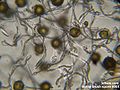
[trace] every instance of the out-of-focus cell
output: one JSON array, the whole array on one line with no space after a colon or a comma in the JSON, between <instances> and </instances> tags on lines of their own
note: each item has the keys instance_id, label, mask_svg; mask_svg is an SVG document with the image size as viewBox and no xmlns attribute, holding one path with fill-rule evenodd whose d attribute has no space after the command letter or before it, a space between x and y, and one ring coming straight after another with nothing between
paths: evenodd
<instances>
[{"instance_id":1,"label":"out-of-focus cell","mask_svg":"<svg viewBox=\"0 0 120 90\"><path fill-rule=\"evenodd\" d=\"M48 35L49 31L48 27L44 26L39 26L37 29L38 33L44 37L44 36Z\"/></svg>"},{"instance_id":2,"label":"out-of-focus cell","mask_svg":"<svg viewBox=\"0 0 120 90\"><path fill-rule=\"evenodd\" d=\"M35 44L34 48L36 56L37 55L43 54L44 50L44 48L43 44Z\"/></svg>"},{"instance_id":3,"label":"out-of-focus cell","mask_svg":"<svg viewBox=\"0 0 120 90\"><path fill-rule=\"evenodd\" d=\"M93 52L90 58L92 60L93 64L95 64L96 65L99 60L100 62L101 56L98 52Z\"/></svg>"},{"instance_id":4,"label":"out-of-focus cell","mask_svg":"<svg viewBox=\"0 0 120 90\"><path fill-rule=\"evenodd\" d=\"M38 16L40 16L44 14L45 12L45 10L43 6L39 4L36 4L34 7L34 14Z\"/></svg>"},{"instance_id":5,"label":"out-of-focus cell","mask_svg":"<svg viewBox=\"0 0 120 90\"><path fill-rule=\"evenodd\" d=\"M99 32L99 36L104 39L106 39L110 37L110 33L109 29L105 28L103 28L102 31Z\"/></svg>"},{"instance_id":6,"label":"out-of-focus cell","mask_svg":"<svg viewBox=\"0 0 120 90\"><path fill-rule=\"evenodd\" d=\"M56 23L60 26L63 27L67 25L68 21L67 17L65 16L61 16L57 19Z\"/></svg>"},{"instance_id":7,"label":"out-of-focus cell","mask_svg":"<svg viewBox=\"0 0 120 90\"><path fill-rule=\"evenodd\" d=\"M55 6L61 6L63 4L64 0L51 0L51 3Z\"/></svg>"},{"instance_id":8,"label":"out-of-focus cell","mask_svg":"<svg viewBox=\"0 0 120 90\"><path fill-rule=\"evenodd\" d=\"M16 90L23 90L24 88L24 83L20 80L16 81L15 82L13 85L13 89Z\"/></svg>"},{"instance_id":9,"label":"out-of-focus cell","mask_svg":"<svg viewBox=\"0 0 120 90\"><path fill-rule=\"evenodd\" d=\"M112 57L106 56L108 57L105 57L102 63L103 67L107 70L111 70L114 71L116 67L116 62L114 58Z\"/></svg>"},{"instance_id":10,"label":"out-of-focus cell","mask_svg":"<svg viewBox=\"0 0 120 90\"><path fill-rule=\"evenodd\" d=\"M41 61L36 64L36 68L37 68L41 71L47 71L51 66L52 65L45 61Z\"/></svg>"},{"instance_id":11,"label":"out-of-focus cell","mask_svg":"<svg viewBox=\"0 0 120 90\"><path fill-rule=\"evenodd\" d=\"M3 14L7 12L9 8L6 2L1 1L0 4L0 13L4 13Z\"/></svg>"},{"instance_id":12,"label":"out-of-focus cell","mask_svg":"<svg viewBox=\"0 0 120 90\"><path fill-rule=\"evenodd\" d=\"M43 90L50 90L51 87L52 89L52 86L50 82L46 81L42 82L40 85L40 89Z\"/></svg>"},{"instance_id":13,"label":"out-of-focus cell","mask_svg":"<svg viewBox=\"0 0 120 90\"><path fill-rule=\"evenodd\" d=\"M14 11L10 9L9 8L8 12L7 12L4 14L6 18L10 18L14 16L15 15L15 11Z\"/></svg>"},{"instance_id":14,"label":"out-of-focus cell","mask_svg":"<svg viewBox=\"0 0 120 90\"><path fill-rule=\"evenodd\" d=\"M115 51L119 56L120 54L120 45L118 45L115 50Z\"/></svg>"},{"instance_id":15,"label":"out-of-focus cell","mask_svg":"<svg viewBox=\"0 0 120 90\"><path fill-rule=\"evenodd\" d=\"M51 40L51 46L55 49L57 49L61 47L62 45L62 40L59 38L53 38L55 39Z\"/></svg>"},{"instance_id":16,"label":"out-of-focus cell","mask_svg":"<svg viewBox=\"0 0 120 90\"><path fill-rule=\"evenodd\" d=\"M19 7L23 7L26 6L27 2L27 0L15 0L15 4Z\"/></svg>"},{"instance_id":17,"label":"out-of-focus cell","mask_svg":"<svg viewBox=\"0 0 120 90\"><path fill-rule=\"evenodd\" d=\"M69 32L69 35L75 38L78 37L79 37L80 33L81 35L81 30L80 29L76 27L72 27Z\"/></svg>"}]
</instances>

